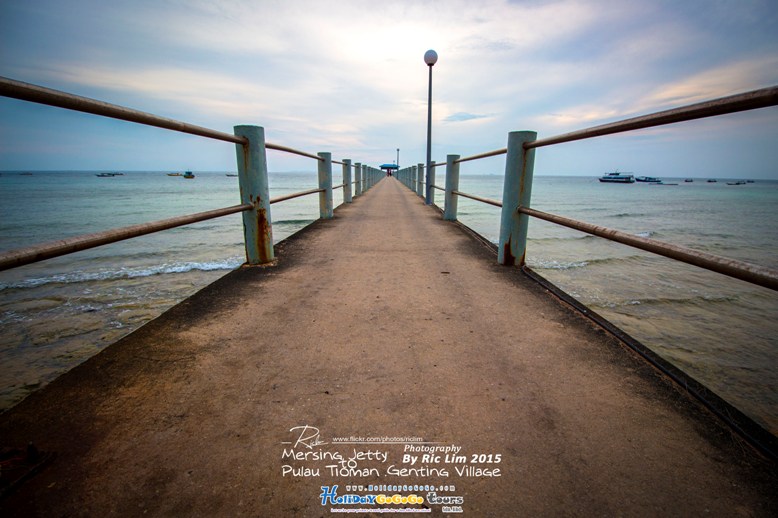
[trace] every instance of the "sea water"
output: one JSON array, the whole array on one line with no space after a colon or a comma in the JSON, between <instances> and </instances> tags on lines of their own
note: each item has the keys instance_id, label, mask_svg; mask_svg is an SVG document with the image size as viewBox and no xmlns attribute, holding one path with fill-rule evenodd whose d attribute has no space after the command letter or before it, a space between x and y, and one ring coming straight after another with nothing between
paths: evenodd
<instances>
[{"instance_id":1,"label":"sea water","mask_svg":"<svg viewBox=\"0 0 778 518\"><path fill-rule=\"evenodd\" d=\"M538 220L530 220L527 260L531 267L716 392L773 432L778 433L778 295L770 290ZM245 261L240 213L138 238L0 273L0 408L8 408L23 397ZM672 180L679 185L601 184L594 177L535 177L531 205L537 209L773 268L778 268L778 182L765 181L735 186L720 182ZM53 172L28 175L1 173L0 184L0 251L66 237L238 204L238 179L223 172L199 173L193 181L159 172L131 172L103 179L93 172ZM290 235L318 218L318 196L312 195L272 205L274 241ZM460 221L496 243L501 209L460 197L458 214ZM270 174L271 197L317 187L315 171ZM503 181L500 175L462 175L459 190L500 201ZM342 203L342 190L335 190L335 205ZM443 205L443 193L436 193L436 204Z\"/></svg>"}]
</instances>

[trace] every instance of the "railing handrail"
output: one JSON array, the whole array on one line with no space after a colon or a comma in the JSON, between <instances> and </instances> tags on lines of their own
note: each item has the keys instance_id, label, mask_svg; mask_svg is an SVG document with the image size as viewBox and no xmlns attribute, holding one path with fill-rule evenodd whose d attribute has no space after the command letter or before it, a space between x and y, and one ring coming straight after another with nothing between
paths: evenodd
<instances>
[{"instance_id":1,"label":"railing handrail","mask_svg":"<svg viewBox=\"0 0 778 518\"><path fill-rule=\"evenodd\" d=\"M112 229L95 233L85 234L64 239L0 253L0 271L5 270L64 255L128 239L219 217L254 209L252 204L241 204L233 206L145 223Z\"/></svg>"},{"instance_id":2,"label":"railing handrail","mask_svg":"<svg viewBox=\"0 0 778 518\"><path fill-rule=\"evenodd\" d=\"M286 195L283 195L270 199L269 203L272 204L304 196L318 193L324 191L325 189L320 188L310 189L311 190L302 191Z\"/></svg>"},{"instance_id":3,"label":"railing handrail","mask_svg":"<svg viewBox=\"0 0 778 518\"><path fill-rule=\"evenodd\" d=\"M686 247L648 238L637 236L617 230L576 220L526 207L519 207L518 211L533 217L620 243L689 264L778 291L778 271L750 263L711 254Z\"/></svg>"},{"instance_id":4,"label":"railing handrail","mask_svg":"<svg viewBox=\"0 0 778 518\"><path fill-rule=\"evenodd\" d=\"M247 140L242 137L212 129L164 117L106 102L12 79L0 76L0 95L21 100L117 119L228 142L246 146ZM320 162L322 158L317 155L286 146L265 142L266 148L315 159ZM338 164L343 162L332 161Z\"/></svg>"},{"instance_id":5,"label":"railing handrail","mask_svg":"<svg viewBox=\"0 0 778 518\"><path fill-rule=\"evenodd\" d=\"M247 139L227 133L159 116L149 113L101 101L3 77L0 77L0 95L11 98L97 115L200 136L213 139L244 145Z\"/></svg>"},{"instance_id":6,"label":"railing handrail","mask_svg":"<svg viewBox=\"0 0 778 518\"><path fill-rule=\"evenodd\" d=\"M721 115L734 113L778 105L778 85L764 88L662 111L583 129L526 143L523 145L524 149L529 149L635 130ZM506 154L508 148L503 148L458 159L455 163L459 163Z\"/></svg>"},{"instance_id":7,"label":"railing handrail","mask_svg":"<svg viewBox=\"0 0 778 518\"><path fill-rule=\"evenodd\" d=\"M778 105L778 86L773 86L756 90L715 99L614 122L547 138L525 143L524 148L529 149L640 129L733 113Z\"/></svg>"},{"instance_id":8,"label":"railing handrail","mask_svg":"<svg viewBox=\"0 0 778 518\"><path fill-rule=\"evenodd\" d=\"M245 149L249 147L249 140L247 136L226 133L106 102L0 76L0 96L12 98L146 125L242 145ZM11 268L151 233L225 215L257 209L258 198L253 202L215 210L73 237L57 241L0 253L0 271ZM271 149L315 159L320 163L326 162L322 156L265 141L263 132L261 142L265 149ZM326 192L322 187L269 199L266 203L271 204L310 194ZM332 160L332 163L346 165L343 161ZM329 189L343 188L346 184L340 184ZM247 236L247 255L249 249ZM362 175L369 170L364 169Z\"/></svg>"},{"instance_id":9,"label":"railing handrail","mask_svg":"<svg viewBox=\"0 0 778 518\"><path fill-rule=\"evenodd\" d=\"M484 203L499 207L503 206L502 202L466 193L456 190L452 190L453 194L478 201Z\"/></svg>"},{"instance_id":10,"label":"railing handrail","mask_svg":"<svg viewBox=\"0 0 778 518\"><path fill-rule=\"evenodd\" d=\"M507 153L507 148L503 148L501 149L495 150L467 157L461 158L455 161L455 163L459 163L485 158L501 155Z\"/></svg>"}]
</instances>

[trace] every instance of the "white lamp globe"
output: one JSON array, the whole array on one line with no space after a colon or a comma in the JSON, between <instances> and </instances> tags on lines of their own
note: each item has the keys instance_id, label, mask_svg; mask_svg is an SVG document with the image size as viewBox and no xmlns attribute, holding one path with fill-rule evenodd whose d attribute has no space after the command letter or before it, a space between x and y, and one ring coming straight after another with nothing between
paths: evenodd
<instances>
[{"instance_id":1,"label":"white lamp globe","mask_svg":"<svg viewBox=\"0 0 778 518\"><path fill-rule=\"evenodd\" d=\"M437 61L438 60L438 56L436 52L434 50L430 49L431 50L426 51L424 55L424 59L425 63L429 66L433 66Z\"/></svg>"}]
</instances>

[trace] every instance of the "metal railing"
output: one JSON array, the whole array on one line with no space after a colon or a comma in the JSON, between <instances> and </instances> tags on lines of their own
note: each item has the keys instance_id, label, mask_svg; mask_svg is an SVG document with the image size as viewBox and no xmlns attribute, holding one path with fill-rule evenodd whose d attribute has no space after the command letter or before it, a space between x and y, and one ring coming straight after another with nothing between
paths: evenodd
<instances>
[{"instance_id":1,"label":"metal railing","mask_svg":"<svg viewBox=\"0 0 778 518\"><path fill-rule=\"evenodd\" d=\"M743 438L769 457L778 460L778 443L773 435L740 411L685 373L526 267L525 262L528 221L531 216L722 274L774 290L778 290L778 271L744 262L717 256L685 247L637 236L620 231L532 209L530 203L535 148L679 122L778 105L778 87L771 87L615 122L539 140L535 132L527 131L509 133L508 147L462 158L458 155L448 155L446 162L446 189L434 185L434 173L431 189L445 190L444 219L456 221L458 197L463 197L501 208L500 236L497 249L498 261L502 264L519 266L532 278L609 331L662 372L700 402ZM460 163L507 154L502 202L458 191ZM398 171L398 179L416 193L416 183L421 176L421 163L418 168L408 168Z\"/></svg>"},{"instance_id":2,"label":"metal railing","mask_svg":"<svg viewBox=\"0 0 778 518\"><path fill-rule=\"evenodd\" d=\"M761 89L623 120L539 140L534 132L514 132L509 135L508 147L461 158L457 155L448 155L446 163L446 188L432 185L431 188L445 191L444 219L457 220L457 197L463 197L502 208L498 260L503 264L523 266L525 262L528 218L533 217L578 230L768 288L778 291L778 271L749 263L702 252L686 247L651 239L638 237L616 230L530 209L530 200L535 148L697 119L774 106L778 105L778 86ZM460 163L507 154L505 171L506 179L502 202L458 191ZM406 169L398 173L401 178L409 177Z\"/></svg>"},{"instance_id":3,"label":"metal railing","mask_svg":"<svg viewBox=\"0 0 778 518\"><path fill-rule=\"evenodd\" d=\"M333 218L332 189L344 188L343 203L351 203L354 196L360 195L375 184L382 176L377 169L358 163L353 166L355 181L351 182L352 160L332 161L329 153L313 154L293 148L264 141L264 129L256 126L236 126L234 135L105 102L11 79L0 76L0 95L7 97L146 125L237 144L236 148L242 204L233 206L73 237L0 253L0 271L152 233L237 213L244 213L244 234L248 264L259 264L272 261L274 257L272 237L272 228L269 205L316 193L320 195L320 218ZM265 156L266 148L314 159L319 163L319 187L270 199ZM332 162L343 165L343 183L332 187ZM352 196L351 185L356 185L356 193Z\"/></svg>"}]
</instances>

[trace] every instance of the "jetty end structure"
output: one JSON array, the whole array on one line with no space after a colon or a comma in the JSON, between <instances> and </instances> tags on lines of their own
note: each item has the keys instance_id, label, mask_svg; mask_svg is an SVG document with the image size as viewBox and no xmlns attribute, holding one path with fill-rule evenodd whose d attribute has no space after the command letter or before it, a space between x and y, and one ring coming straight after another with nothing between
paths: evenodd
<instances>
[{"instance_id":1,"label":"jetty end structure","mask_svg":"<svg viewBox=\"0 0 778 518\"><path fill-rule=\"evenodd\" d=\"M777 272L532 210L530 196L535 148L562 142L777 104L778 88L771 88L545 139L527 131L510 133L506 148L471 157L447 156L445 188L435 185L435 162L428 168L429 188L446 191L443 211L425 204L424 164L401 169L392 177L353 159L333 160L329 152L309 153L265 141L261 126L237 126L228 134L8 79L0 79L0 95L186 132L235 144L240 184L240 205L1 253L0 266L5 269L131 237L238 212L243 214L247 262L51 383L0 416L0 446L4 446L2 516L318 516L345 511L367 516L395 512L441 515L460 511L469 516L701 516L776 516L778 509L775 436L524 266L528 217L538 217L681 260L775 290L778 286ZM317 187L292 195L270 199L266 161L267 150L300 154L317 161ZM466 160L506 154L505 188L501 202L477 197L458 190L458 165ZM319 196L320 220L273 246L271 205L304 194ZM470 197L502 208L500 240L497 247L456 221L457 197ZM332 164L343 166L343 184L332 186ZM333 208L332 190L344 188L343 205Z\"/></svg>"}]
</instances>

